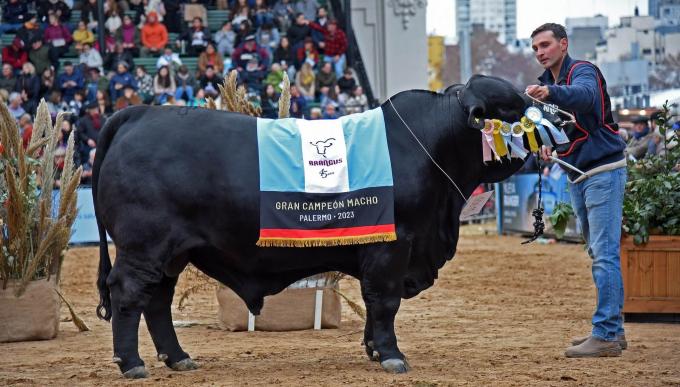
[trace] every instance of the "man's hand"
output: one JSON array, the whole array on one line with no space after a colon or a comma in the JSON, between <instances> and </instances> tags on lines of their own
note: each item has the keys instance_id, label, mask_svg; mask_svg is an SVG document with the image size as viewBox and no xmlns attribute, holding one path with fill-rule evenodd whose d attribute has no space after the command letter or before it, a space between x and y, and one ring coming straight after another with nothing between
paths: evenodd
<instances>
[{"instance_id":1,"label":"man's hand","mask_svg":"<svg viewBox=\"0 0 680 387\"><path fill-rule=\"evenodd\" d=\"M531 85L529 85L526 89L526 93L532 97L542 101L545 101L549 95L549 90L547 86Z\"/></svg>"},{"instance_id":2,"label":"man's hand","mask_svg":"<svg viewBox=\"0 0 680 387\"><path fill-rule=\"evenodd\" d=\"M550 157L552 154L552 148L547 146L542 146L541 148L540 155L543 161L550 161Z\"/></svg>"},{"instance_id":3,"label":"man's hand","mask_svg":"<svg viewBox=\"0 0 680 387\"><path fill-rule=\"evenodd\" d=\"M96 148L96 142L92 139L88 139L87 142L88 146L92 148Z\"/></svg>"}]
</instances>

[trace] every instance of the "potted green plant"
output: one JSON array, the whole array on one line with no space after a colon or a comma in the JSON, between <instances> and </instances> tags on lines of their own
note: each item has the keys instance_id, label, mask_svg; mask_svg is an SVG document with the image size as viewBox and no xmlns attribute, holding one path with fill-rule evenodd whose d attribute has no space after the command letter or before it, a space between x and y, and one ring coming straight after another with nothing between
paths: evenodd
<instances>
[{"instance_id":1,"label":"potted green plant","mask_svg":"<svg viewBox=\"0 0 680 387\"><path fill-rule=\"evenodd\" d=\"M53 127L47 106L43 99L39 105L31 138L28 144L24 144L15 121L4 103L0 103L0 141L2 148L0 155L0 288L0 342L56 338L59 321L59 301L58 286L63 253L67 246L77 211L77 189L82 169L73 167L74 137L73 133L68 137L64 166L59 177L55 162L55 151L65 114L60 112ZM54 203L52 190L58 177L61 189L58 203Z\"/></svg>"},{"instance_id":2,"label":"potted green plant","mask_svg":"<svg viewBox=\"0 0 680 387\"><path fill-rule=\"evenodd\" d=\"M623 226L624 234L621 245L621 268L624 281L624 313L680 313L680 146L678 146L680 135L670 127L670 115L668 107L665 103L656 122L660 137L657 146L662 151L639 160L628 162L628 181L624 198L623 215Z\"/></svg>"}]
</instances>

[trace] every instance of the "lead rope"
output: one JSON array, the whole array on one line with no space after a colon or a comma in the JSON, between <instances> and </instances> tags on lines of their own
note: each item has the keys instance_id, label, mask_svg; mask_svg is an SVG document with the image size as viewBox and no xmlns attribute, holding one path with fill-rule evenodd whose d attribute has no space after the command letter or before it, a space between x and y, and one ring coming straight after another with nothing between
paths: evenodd
<instances>
[{"instance_id":1,"label":"lead rope","mask_svg":"<svg viewBox=\"0 0 680 387\"><path fill-rule=\"evenodd\" d=\"M398 117L414 138L432 162L446 177L450 181L460 194L464 200L467 205L468 200L467 199L458 186L453 180L433 158L421 142L401 116L392 102L390 97L388 100L393 109Z\"/></svg>"},{"instance_id":2,"label":"lead rope","mask_svg":"<svg viewBox=\"0 0 680 387\"><path fill-rule=\"evenodd\" d=\"M545 225L543 219L544 209L542 206L542 173L540 164L539 160L537 156L535 156L536 164L538 168L538 179L539 193L538 197L537 208L532 210L532 216L534 217L534 221L533 225L534 229L534 234L530 239L523 242L520 244L526 244L530 243L534 241L538 238L544 234Z\"/></svg>"}]
</instances>

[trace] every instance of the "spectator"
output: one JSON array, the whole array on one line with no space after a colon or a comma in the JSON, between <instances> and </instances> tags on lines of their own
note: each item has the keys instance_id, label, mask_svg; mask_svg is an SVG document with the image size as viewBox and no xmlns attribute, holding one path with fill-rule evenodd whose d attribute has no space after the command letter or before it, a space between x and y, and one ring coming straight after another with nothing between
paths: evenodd
<instances>
[{"instance_id":1,"label":"spectator","mask_svg":"<svg viewBox=\"0 0 680 387\"><path fill-rule=\"evenodd\" d=\"M239 73L240 81L245 84L249 92L260 94L262 87L263 79L265 76L265 70L263 70L261 66L259 66L256 58L251 58L247 64L245 69Z\"/></svg>"},{"instance_id":2,"label":"spectator","mask_svg":"<svg viewBox=\"0 0 680 387\"><path fill-rule=\"evenodd\" d=\"M236 34L235 48L240 47L248 36L253 35L252 26L249 20L245 20L238 24L234 23L232 24L236 27Z\"/></svg>"},{"instance_id":3,"label":"spectator","mask_svg":"<svg viewBox=\"0 0 680 387\"><path fill-rule=\"evenodd\" d=\"M97 103L92 103L87 105L86 106L86 114L81 117L78 122L79 131L77 131L81 146L80 150L81 159L89 158L89 154L91 150L96 148L99 132L104 125L106 120L99 110Z\"/></svg>"},{"instance_id":4,"label":"spectator","mask_svg":"<svg viewBox=\"0 0 680 387\"><path fill-rule=\"evenodd\" d=\"M57 15L50 15L49 19L50 25L45 29L44 36L44 40L49 46L50 59L55 70L58 70L59 66L59 58L68 52L68 48L72 41L72 37L69 31L65 26L61 25Z\"/></svg>"},{"instance_id":5,"label":"spectator","mask_svg":"<svg viewBox=\"0 0 680 387\"><path fill-rule=\"evenodd\" d=\"M124 89L123 96L119 97L115 104L115 111L121 110L129 106L140 105L143 103L142 100L131 85L126 85Z\"/></svg>"},{"instance_id":6,"label":"spectator","mask_svg":"<svg viewBox=\"0 0 680 387\"><path fill-rule=\"evenodd\" d=\"M333 104L327 104L324 109L323 112L323 119L337 119L339 116L336 110L336 106Z\"/></svg>"},{"instance_id":7,"label":"spectator","mask_svg":"<svg viewBox=\"0 0 680 387\"><path fill-rule=\"evenodd\" d=\"M295 13L294 8L290 1L291 0L280 0L276 2L273 8L273 15L277 22L279 27L280 31L285 32L288 30L291 25L291 21L293 18Z\"/></svg>"},{"instance_id":8,"label":"spectator","mask_svg":"<svg viewBox=\"0 0 680 387\"><path fill-rule=\"evenodd\" d=\"M348 67L343 71L343 76L338 79L337 82L341 94L345 94L347 97L351 96L354 89L357 84L355 79L353 75L352 69Z\"/></svg>"},{"instance_id":9,"label":"spectator","mask_svg":"<svg viewBox=\"0 0 680 387\"><path fill-rule=\"evenodd\" d=\"M11 64L2 64L2 77L0 77L0 89L5 90L10 93L14 90L16 83L16 78L14 75L14 70Z\"/></svg>"},{"instance_id":10,"label":"spectator","mask_svg":"<svg viewBox=\"0 0 680 387\"><path fill-rule=\"evenodd\" d=\"M290 102L290 110L289 108L290 117L295 118L303 118L306 108L307 104L305 99L300 93L296 86L294 84L290 86L290 95L291 93Z\"/></svg>"},{"instance_id":11,"label":"spectator","mask_svg":"<svg viewBox=\"0 0 680 387\"><path fill-rule=\"evenodd\" d=\"M322 86L320 89L320 104L321 108L325 110L326 105L331 104L335 105L337 109L341 106L336 92L336 88L334 87Z\"/></svg>"},{"instance_id":12,"label":"spectator","mask_svg":"<svg viewBox=\"0 0 680 387\"><path fill-rule=\"evenodd\" d=\"M119 63L124 62L130 67L133 62L133 58L130 52L125 50L121 42L116 42L114 52L108 55L106 61L104 68L108 71L113 71L117 69Z\"/></svg>"},{"instance_id":13,"label":"spectator","mask_svg":"<svg viewBox=\"0 0 680 387\"><path fill-rule=\"evenodd\" d=\"M214 68L208 64L205 74L199 79L200 87L204 90L205 96L216 98L219 94L219 90L218 85L222 84L223 80L219 75L215 73Z\"/></svg>"},{"instance_id":14,"label":"spectator","mask_svg":"<svg viewBox=\"0 0 680 387\"><path fill-rule=\"evenodd\" d=\"M217 49L220 54L224 56L230 56L233 52L235 44L236 38L236 34L233 30L233 26L231 21L225 21L220 30L217 31L214 37L215 41L217 45Z\"/></svg>"},{"instance_id":15,"label":"spectator","mask_svg":"<svg viewBox=\"0 0 680 387\"><path fill-rule=\"evenodd\" d=\"M648 121L647 117L637 117L633 122L632 137L628 143L626 150L626 154L635 159L642 159L648 154L655 154L655 149L654 134L647 125Z\"/></svg>"},{"instance_id":16,"label":"spectator","mask_svg":"<svg viewBox=\"0 0 680 387\"><path fill-rule=\"evenodd\" d=\"M308 62L312 67L316 67L319 61L319 53L316 49L314 45L313 40L310 36L304 39L304 44L298 48L296 56L296 67L299 71L303 63Z\"/></svg>"},{"instance_id":17,"label":"spectator","mask_svg":"<svg viewBox=\"0 0 680 387\"><path fill-rule=\"evenodd\" d=\"M286 36L282 36L279 44L274 51L273 56L273 62L282 63L280 62L284 61L288 64L294 64L295 62L293 53L291 48L289 39Z\"/></svg>"},{"instance_id":18,"label":"spectator","mask_svg":"<svg viewBox=\"0 0 680 387\"><path fill-rule=\"evenodd\" d=\"M156 64L156 68L159 69L163 66L168 66L172 73L174 73L178 67L182 65L182 62L178 54L174 53L169 46L164 49L163 54L158 59Z\"/></svg>"},{"instance_id":19,"label":"spectator","mask_svg":"<svg viewBox=\"0 0 680 387\"><path fill-rule=\"evenodd\" d=\"M212 65L217 73L222 74L224 70L224 61L221 55L217 52L213 43L208 43L204 51L200 55L197 64L199 73L204 73L207 66Z\"/></svg>"},{"instance_id":20,"label":"spectator","mask_svg":"<svg viewBox=\"0 0 680 387\"><path fill-rule=\"evenodd\" d=\"M21 74L17 78L15 88L14 90L21 95L23 108L30 114L34 114L38 105L40 94L40 81L35 72L35 67L29 62L27 62L23 65Z\"/></svg>"},{"instance_id":21,"label":"spectator","mask_svg":"<svg viewBox=\"0 0 680 387\"><path fill-rule=\"evenodd\" d=\"M51 67L47 67L42 73L40 79L40 98L47 98L50 96L55 84L55 73Z\"/></svg>"},{"instance_id":22,"label":"spectator","mask_svg":"<svg viewBox=\"0 0 680 387\"><path fill-rule=\"evenodd\" d=\"M76 50L81 51L83 43L89 43L91 46L95 41L95 37L93 33L87 27L86 22L81 20L78 23L77 29L73 32L72 36L74 43L75 41L75 46Z\"/></svg>"},{"instance_id":23,"label":"spectator","mask_svg":"<svg viewBox=\"0 0 680 387\"><path fill-rule=\"evenodd\" d=\"M164 23L167 27L168 31L176 33L180 32L182 23L181 22L180 7L183 0L163 0L163 4L166 12L164 16Z\"/></svg>"},{"instance_id":24,"label":"spectator","mask_svg":"<svg viewBox=\"0 0 680 387\"><path fill-rule=\"evenodd\" d=\"M48 110L52 118L56 117L57 113L64 112L68 111L68 104L62 100L62 93L58 89L54 89L50 91L49 96L47 100L47 104Z\"/></svg>"},{"instance_id":25,"label":"spectator","mask_svg":"<svg viewBox=\"0 0 680 387\"><path fill-rule=\"evenodd\" d=\"M314 107L310 109L310 115L309 119L312 120L318 120L323 118L322 111L319 107Z\"/></svg>"},{"instance_id":26,"label":"spectator","mask_svg":"<svg viewBox=\"0 0 680 387\"><path fill-rule=\"evenodd\" d=\"M31 139L33 130L33 126L32 119L30 114L26 113L20 117L18 123L22 139L22 145L24 149L27 149Z\"/></svg>"},{"instance_id":27,"label":"spectator","mask_svg":"<svg viewBox=\"0 0 680 387\"><path fill-rule=\"evenodd\" d=\"M317 9L319 8L318 0L297 0L296 11L303 14L307 20L312 20L316 17L317 13Z\"/></svg>"},{"instance_id":28,"label":"spectator","mask_svg":"<svg viewBox=\"0 0 680 387\"><path fill-rule=\"evenodd\" d=\"M141 30L141 41L143 46L141 52L142 56L156 55L160 53L163 48L168 44L168 33L166 28L158 19L158 14L155 12L150 12L147 17L147 20Z\"/></svg>"},{"instance_id":29,"label":"spectator","mask_svg":"<svg viewBox=\"0 0 680 387\"><path fill-rule=\"evenodd\" d=\"M15 73L21 71L23 64L28 61L28 55L24 48L24 42L20 38L15 36L11 44L2 48L2 63L11 65Z\"/></svg>"},{"instance_id":30,"label":"spectator","mask_svg":"<svg viewBox=\"0 0 680 387\"><path fill-rule=\"evenodd\" d=\"M267 118L278 118L278 107L279 95L271 84L267 84L264 89L261 98L262 117Z\"/></svg>"},{"instance_id":31,"label":"spectator","mask_svg":"<svg viewBox=\"0 0 680 387\"><path fill-rule=\"evenodd\" d=\"M95 42L93 48L97 50L101 55L102 51L105 57L107 57L114 53L116 49L116 44L118 43L110 34L107 30L105 30L104 37L105 47L103 52L100 46L98 39Z\"/></svg>"},{"instance_id":32,"label":"spectator","mask_svg":"<svg viewBox=\"0 0 680 387\"><path fill-rule=\"evenodd\" d=\"M263 25L256 33L256 42L262 47L266 49L270 57L272 57L273 51L279 46L280 42L280 35L278 29L275 28L272 23L268 23Z\"/></svg>"},{"instance_id":33,"label":"spectator","mask_svg":"<svg viewBox=\"0 0 680 387\"><path fill-rule=\"evenodd\" d=\"M177 87L175 94L175 99L178 100L182 99L188 101L190 105L194 99L194 91L195 79L193 75L189 71L186 65L181 65L176 73L175 78L175 83Z\"/></svg>"},{"instance_id":34,"label":"spectator","mask_svg":"<svg viewBox=\"0 0 680 387\"><path fill-rule=\"evenodd\" d=\"M312 29L322 32L324 36L324 41L318 44L322 48L324 52L324 61L333 63L336 75L338 78L342 76L346 61L347 40L345 34L338 26L336 20L332 20L327 23L327 28L324 28L318 24L314 23L309 23Z\"/></svg>"},{"instance_id":35,"label":"spectator","mask_svg":"<svg viewBox=\"0 0 680 387\"><path fill-rule=\"evenodd\" d=\"M256 0L253 13L253 18L256 29L266 25L272 25L274 21L274 17L272 9L268 6L265 0Z\"/></svg>"},{"instance_id":36,"label":"spectator","mask_svg":"<svg viewBox=\"0 0 680 387\"><path fill-rule=\"evenodd\" d=\"M351 96L349 97L345 103L345 111L347 114L360 113L366 111L368 108L368 101L366 96L363 92L362 86L355 86Z\"/></svg>"},{"instance_id":37,"label":"spectator","mask_svg":"<svg viewBox=\"0 0 680 387\"><path fill-rule=\"evenodd\" d=\"M129 52L133 56L139 56L139 50L137 47L137 29L132 19L128 14L123 17L123 23L121 31L121 35L122 39L121 43L125 51Z\"/></svg>"},{"instance_id":38,"label":"spectator","mask_svg":"<svg viewBox=\"0 0 680 387\"><path fill-rule=\"evenodd\" d=\"M316 88L319 92L324 86L334 89L337 83L336 76L329 62L324 62L319 72L316 77Z\"/></svg>"},{"instance_id":39,"label":"spectator","mask_svg":"<svg viewBox=\"0 0 680 387\"><path fill-rule=\"evenodd\" d=\"M148 18L152 12L156 14L158 23L163 22L165 17L167 13L167 10L165 6L165 2L161 0L149 0L145 1L146 5L145 12Z\"/></svg>"},{"instance_id":40,"label":"spectator","mask_svg":"<svg viewBox=\"0 0 680 387\"><path fill-rule=\"evenodd\" d=\"M185 4L184 9L184 15L183 20L187 23L191 21L195 18L200 18L205 26L207 23L207 10L203 4L200 4L199 0L190 0L189 4Z\"/></svg>"},{"instance_id":41,"label":"spectator","mask_svg":"<svg viewBox=\"0 0 680 387\"><path fill-rule=\"evenodd\" d=\"M271 67L271 71L267 75L264 81L264 85L272 85L277 93L280 93L282 90L282 85L284 76L284 72L281 68L280 64L274 63Z\"/></svg>"},{"instance_id":42,"label":"spectator","mask_svg":"<svg viewBox=\"0 0 680 387\"><path fill-rule=\"evenodd\" d=\"M111 77L109 88L109 95L112 101L116 101L122 94L124 87L128 85L132 86L136 91L137 87L137 84L134 78L129 71L129 65L125 62L119 62L117 66L117 70L116 74Z\"/></svg>"},{"instance_id":43,"label":"spectator","mask_svg":"<svg viewBox=\"0 0 680 387\"><path fill-rule=\"evenodd\" d=\"M79 58L79 62L85 65L86 69L93 68L101 68L103 64L102 58L99 52L91 47L91 43L84 43L82 47L83 48Z\"/></svg>"},{"instance_id":44,"label":"spectator","mask_svg":"<svg viewBox=\"0 0 680 387\"><path fill-rule=\"evenodd\" d=\"M249 62L254 59L259 71L263 71L269 66L269 57L267 51L257 45L254 35L249 35L245 40L245 41L242 45L235 49L232 55L232 66L238 70L239 74L243 72Z\"/></svg>"},{"instance_id":45,"label":"spectator","mask_svg":"<svg viewBox=\"0 0 680 387\"><path fill-rule=\"evenodd\" d=\"M68 117L62 121L61 127L58 133L58 138L56 146L58 148L60 147L66 149L68 144L68 139L73 131L73 123L72 119L76 117L70 116L72 117Z\"/></svg>"},{"instance_id":46,"label":"spectator","mask_svg":"<svg viewBox=\"0 0 680 387\"><path fill-rule=\"evenodd\" d=\"M29 60L34 65L36 70L36 74L42 74L46 68L50 66L49 50L43 43L42 37L36 36L31 43L31 48L28 54Z\"/></svg>"},{"instance_id":47,"label":"spectator","mask_svg":"<svg viewBox=\"0 0 680 387\"><path fill-rule=\"evenodd\" d=\"M96 102L96 97L98 91L106 92L109 86L109 81L105 76L101 76L99 68L90 68L88 72L89 76L85 87L86 89L86 98L87 104L91 103Z\"/></svg>"},{"instance_id":48,"label":"spectator","mask_svg":"<svg viewBox=\"0 0 680 387\"><path fill-rule=\"evenodd\" d=\"M315 23L324 28L326 28L328 21L329 22L327 9L322 6L317 9ZM314 40L317 44L324 40L324 35L321 31L311 30L311 35Z\"/></svg>"},{"instance_id":49,"label":"spectator","mask_svg":"<svg viewBox=\"0 0 680 387\"><path fill-rule=\"evenodd\" d=\"M63 147L58 147L54 152L54 169L53 171L54 175L53 188L57 189L61 187L61 178L65 162L66 149Z\"/></svg>"},{"instance_id":50,"label":"spectator","mask_svg":"<svg viewBox=\"0 0 680 387\"><path fill-rule=\"evenodd\" d=\"M83 90L78 90L74 95L73 99L69 103L69 110L73 117L80 117L82 108L85 104L85 95Z\"/></svg>"},{"instance_id":51,"label":"spectator","mask_svg":"<svg viewBox=\"0 0 680 387\"><path fill-rule=\"evenodd\" d=\"M169 96L174 96L176 91L176 86L175 81L169 70L168 66L162 66L158 71L154 78L154 88L155 102L162 105L166 103Z\"/></svg>"},{"instance_id":52,"label":"spectator","mask_svg":"<svg viewBox=\"0 0 680 387\"><path fill-rule=\"evenodd\" d=\"M27 21L23 25L17 32L16 36L20 37L26 46L32 42L38 37L43 37L43 31L38 23L38 19L36 13L29 13L27 17Z\"/></svg>"},{"instance_id":53,"label":"spectator","mask_svg":"<svg viewBox=\"0 0 680 387\"><path fill-rule=\"evenodd\" d=\"M73 63L67 60L64 64L64 72L59 75L57 82L65 102L68 103L73 99L76 91L82 89L84 86L84 79L79 69L74 69Z\"/></svg>"},{"instance_id":54,"label":"spectator","mask_svg":"<svg viewBox=\"0 0 680 387\"><path fill-rule=\"evenodd\" d=\"M244 4L237 4L232 8L232 12L233 18L232 20L235 25L240 25L245 21L250 19L250 8L244 1Z\"/></svg>"},{"instance_id":55,"label":"spectator","mask_svg":"<svg viewBox=\"0 0 680 387\"><path fill-rule=\"evenodd\" d=\"M122 25L122 21L117 10L114 9L107 12L107 17L105 23L105 27L111 34L115 36L121 27Z\"/></svg>"},{"instance_id":56,"label":"spectator","mask_svg":"<svg viewBox=\"0 0 680 387\"><path fill-rule=\"evenodd\" d=\"M99 90L96 95L96 105L99 112L102 116L107 117L112 113L112 105L110 101L107 93Z\"/></svg>"},{"instance_id":57,"label":"spectator","mask_svg":"<svg viewBox=\"0 0 680 387\"><path fill-rule=\"evenodd\" d=\"M96 30L98 23L98 7L97 0L88 0L81 6L81 21L85 22L89 30Z\"/></svg>"},{"instance_id":58,"label":"spectator","mask_svg":"<svg viewBox=\"0 0 680 387\"><path fill-rule=\"evenodd\" d=\"M38 17L40 22L45 23L49 21L51 25L50 17L55 16L58 20L60 24L68 24L71 14L71 10L68 5L61 0L49 0L47 1L42 1L38 6Z\"/></svg>"},{"instance_id":59,"label":"spectator","mask_svg":"<svg viewBox=\"0 0 680 387\"><path fill-rule=\"evenodd\" d=\"M295 48L299 43L303 42L306 38L310 36L310 29L308 20L306 20L304 13L298 13L295 17L295 22L287 31L287 35L290 41L291 46Z\"/></svg>"},{"instance_id":60,"label":"spectator","mask_svg":"<svg viewBox=\"0 0 680 387\"><path fill-rule=\"evenodd\" d=\"M197 56L204 51L211 37L208 28L204 26L201 18L195 17L192 22L192 27L182 34L178 43L181 47L183 44L190 56Z\"/></svg>"},{"instance_id":61,"label":"spectator","mask_svg":"<svg viewBox=\"0 0 680 387\"><path fill-rule=\"evenodd\" d=\"M136 66L135 73L136 73L135 80L137 82L138 88L137 92L141 99L142 99L143 103L148 104L152 102L154 96L153 87L153 78L147 73L146 68L142 65Z\"/></svg>"},{"instance_id":62,"label":"spectator","mask_svg":"<svg viewBox=\"0 0 680 387\"><path fill-rule=\"evenodd\" d=\"M91 149L88 155L88 160L84 163L82 165L83 168L81 176L81 185L88 186L92 184L92 174L93 166L96 155L96 149Z\"/></svg>"},{"instance_id":63,"label":"spectator","mask_svg":"<svg viewBox=\"0 0 680 387\"><path fill-rule=\"evenodd\" d=\"M14 118L14 119L18 121L20 117L26 113L24 109L21 104L22 104L22 98L20 94L16 92L12 92L9 97L8 109L10 113Z\"/></svg>"},{"instance_id":64,"label":"spectator","mask_svg":"<svg viewBox=\"0 0 680 387\"><path fill-rule=\"evenodd\" d=\"M206 106L207 103L204 90L199 88L196 92L196 94L193 100L188 103L187 102L187 106L196 107L202 107Z\"/></svg>"},{"instance_id":65,"label":"spectator","mask_svg":"<svg viewBox=\"0 0 680 387\"><path fill-rule=\"evenodd\" d=\"M314 73L311 64L305 61L302 66L300 71L296 75L295 84L300 92L305 98L309 103L315 99L315 87L316 83L315 79L316 77Z\"/></svg>"},{"instance_id":66,"label":"spectator","mask_svg":"<svg viewBox=\"0 0 680 387\"><path fill-rule=\"evenodd\" d=\"M2 19L2 23L0 23L0 35L9 32L14 32L21 28L24 22L27 21L28 15L28 2L16 0L9 0L7 4L3 8Z\"/></svg>"}]
</instances>

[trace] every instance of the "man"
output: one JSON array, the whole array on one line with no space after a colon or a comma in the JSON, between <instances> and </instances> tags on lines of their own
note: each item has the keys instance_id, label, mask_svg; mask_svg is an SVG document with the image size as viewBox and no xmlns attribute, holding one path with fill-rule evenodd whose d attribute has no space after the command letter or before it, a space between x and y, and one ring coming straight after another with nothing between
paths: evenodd
<instances>
[{"instance_id":1,"label":"man","mask_svg":"<svg viewBox=\"0 0 680 387\"><path fill-rule=\"evenodd\" d=\"M324 62L332 62L335 70L336 76L338 78L342 77L346 59L347 41L345 33L338 26L336 20L330 20L325 27L315 23L309 23L310 27L315 30L321 32L324 36L324 41L319 43L319 47L324 50Z\"/></svg>"},{"instance_id":2,"label":"man","mask_svg":"<svg viewBox=\"0 0 680 387\"><path fill-rule=\"evenodd\" d=\"M28 15L28 2L16 0L10 0L3 8L2 23L0 23L0 35L5 33L17 31L23 24L25 22Z\"/></svg>"},{"instance_id":3,"label":"man","mask_svg":"<svg viewBox=\"0 0 680 387\"><path fill-rule=\"evenodd\" d=\"M164 48L163 54L158 59L156 63L156 68L159 69L164 66L168 66L168 67L173 75L177 69L182 65L182 61L178 54L173 52L172 48L169 46Z\"/></svg>"},{"instance_id":4,"label":"man","mask_svg":"<svg viewBox=\"0 0 680 387\"><path fill-rule=\"evenodd\" d=\"M632 137L628 142L626 149L626 154L631 158L635 159L635 160L644 158L647 155L654 155L656 152L656 148L655 135L648 125L648 121L646 117L639 117L633 120Z\"/></svg>"},{"instance_id":5,"label":"man","mask_svg":"<svg viewBox=\"0 0 680 387\"><path fill-rule=\"evenodd\" d=\"M270 58L266 50L258 45L254 35L248 35L245 39L244 43L234 50L232 54L232 66L239 72L239 76L242 76L243 71L245 71L248 64L255 60L258 71L264 72L269 66Z\"/></svg>"},{"instance_id":6,"label":"man","mask_svg":"<svg viewBox=\"0 0 680 387\"><path fill-rule=\"evenodd\" d=\"M10 45L2 48L2 63L11 65L16 74L17 73L20 72L22 68L24 63L28 62L28 55L24 48L24 43L19 37L15 37Z\"/></svg>"},{"instance_id":7,"label":"man","mask_svg":"<svg viewBox=\"0 0 680 387\"><path fill-rule=\"evenodd\" d=\"M9 97L8 109L13 118L18 121L22 115L26 113L22 106L21 107L22 102L22 98L20 94L16 92L12 92Z\"/></svg>"},{"instance_id":8,"label":"man","mask_svg":"<svg viewBox=\"0 0 680 387\"><path fill-rule=\"evenodd\" d=\"M141 29L141 41L143 46L141 51L143 56L158 55L168 42L168 33L164 24L158 22L158 14L152 10L147 17L147 21Z\"/></svg>"},{"instance_id":9,"label":"man","mask_svg":"<svg viewBox=\"0 0 680 387\"><path fill-rule=\"evenodd\" d=\"M96 148L99 133L106 121L105 117L101 116L97 103L96 102L86 105L86 113L78 121L78 129L77 134L79 138L81 146L79 150L80 154L82 160L88 159L90 151Z\"/></svg>"},{"instance_id":10,"label":"man","mask_svg":"<svg viewBox=\"0 0 680 387\"><path fill-rule=\"evenodd\" d=\"M223 80L215 71L213 65L207 65L206 71L204 75L200 77L199 81L200 87L205 91L205 95L216 99L219 95L219 89L218 85L222 84Z\"/></svg>"},{"instance_id":11,"label":"man","mask_svg":"<svg viewBox=\"0 0 680 387\"><path fill-rule=\"evenodd\" d=\"M16 79L12 65L8 64L2 64L2 75L0 78L0 89L4 89L8 94L14 91L16 83Z\"/></svg>"},{"instance_id":12,"label":"man","mask_svg":"<svg viewBox=\"0 0 680 387\"><path fill-rule=\"evenodd\" d=\"M51 64L49 54L49 50L43 43L42 37L36 36L31 43L31 49L28 54L29 60L35 67L37 76L41 76L46 68L48 68Z\"/></svg>"},{"instance_id":13,"label":"man","mask_svg":"<svg viewBox=\"0 0 680 387\"><path fill-rule=\"evenodd\" d=\"M620 266L620 243L623 195L626 179L625 144L618 134L618 125L613 122L605 81L599 69L591 63L573 60L568 54L568 40L564 27L558 24L548 23L537 28L532 34L532 46L537 60L546 70L540 78L541 84L528 86L526 92L534 98L556 104L561 108L575 113L577 124L566 128L571 143L556 148L558 158L591 175L586 178L570 169L565 170L568 175L572 205L578 219L592 259L592 275L598 292L597 306L592 319L592 335L574 340L564 354L569 357L621 356L621 350L627 347L624 333L622 316L623 290ZM551 148L544 146L541 151L542 158L546 161L552 152Z\"/></svg>"},{"instance_id":14,"label":"man","mask_svg":"<svg viewBox=\"0 0 680 387\"><path fill-rule=\"evenodd\" d=\"M131 86L135 91L137 88L137 84L135 79L133 75L128 71L129 66L126 62L122 61L117 64L116 74L112 76L110 81L109 88L109 94L111 101L117 101L123 93L125 86Z\"/></svg>"},{"instance_id":15,"label":"man","mask_svg":"<svg viewBox=\"0 0 680 387\"><path fill-rule=\"evenodd\" d=\"M90 43L83 43L82 48L82 52L79 57L79 63L85 65L87 69L94 68L101 68L103 64L103 60L99 52L95 49L93 49Z\"/></svg>"},{"instance_id":16,"label":"man","mask_svg":"<svg viewBox=\"0 0 680 387\"><path fill-rule=\"evenodd\" d=\"M64 72L59 75L57 82L59 88L62 93L63 98L65 102L70 103L73 99L76 92L84 87L85 84L84 79L79 69L75 70L72 62L66 61L64 64Z\"/></svg>"}]
</instances>

